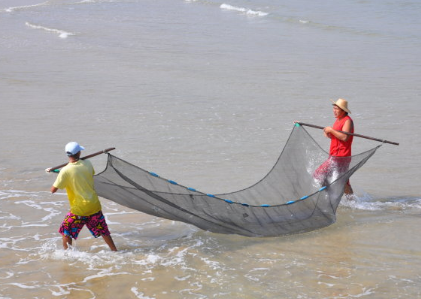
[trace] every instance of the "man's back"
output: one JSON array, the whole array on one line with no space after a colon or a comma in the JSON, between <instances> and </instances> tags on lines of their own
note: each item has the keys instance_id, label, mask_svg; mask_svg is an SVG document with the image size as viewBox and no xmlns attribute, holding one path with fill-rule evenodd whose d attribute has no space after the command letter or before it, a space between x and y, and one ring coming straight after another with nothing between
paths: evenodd
<instances>
[{"instance_id":1,"label":"man's back","mask_svg":"<svg viewBox=\"0 0 421 299\"><path fill-rule=\"evenodd\" d=\"M93 181L94 170L91 163L87 160L80 160L70 163L61 170L53 186L60 189L66 189L67 192L72 213L79 216L88 216L96 213L101 210L101 206L98 197L94 188L94 179Z\"/></svg>"}]
</instances>

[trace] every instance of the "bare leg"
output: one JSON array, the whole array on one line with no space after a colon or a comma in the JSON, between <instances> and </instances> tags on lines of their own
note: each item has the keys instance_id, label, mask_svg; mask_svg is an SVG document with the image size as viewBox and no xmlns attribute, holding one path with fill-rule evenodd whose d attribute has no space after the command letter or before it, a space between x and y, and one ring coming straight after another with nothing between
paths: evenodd
<instances>
[{"instance_id":1,"label":"bare leg","mask_svg":"<svg viewBox=\"0 0 421 299\"><path fill-rule=\"evenodd\" d=\"M117 249L111 236L112 235L106 236L107 235L102 235L102 236L104 240L111 250L112 251L117 251Z\"/></svg>"},{"instance_id":2,"label":"bare leg","mask_svg":"<svg viewBox=\"0 0 421 299\"><path fill-rule=\"evenodd\" d=\"M344 190L345 196L348 200L352 200L354 199L354 195L353 190L349 182L348 181L345 185Z\"/></svg>"},{"instance_id":3,"label":"bare leg","mask_svg":"<svg viewBox=\"0 0 421 299\"><path fill-rule=\"evenodd\" d=\"M63 244L63 248L66 250L68 249L69 245L72 245L72 239L71 237L66 235L62 235Z\"/></svg>"}]
</instances>

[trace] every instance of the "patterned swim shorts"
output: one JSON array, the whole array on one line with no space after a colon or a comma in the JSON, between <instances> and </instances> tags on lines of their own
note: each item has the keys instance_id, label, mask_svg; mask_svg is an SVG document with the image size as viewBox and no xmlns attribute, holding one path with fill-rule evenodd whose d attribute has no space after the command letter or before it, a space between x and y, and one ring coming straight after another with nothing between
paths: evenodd
<instances>
[{"instance_id":1,"label":"patterned swim shorts","mask_svg":"<svg viewBox=\"0 0 421 299\"><path fill-rule=\"evenodd\" d=\"M101 210L99 212L89 216L79 216L69 212L66 216L61 225L59 231L60 234L72 237L73 239L77 239L79 233L85 224L87 226L93 236L96 238L103 235L109 236L110 234L105 218Z\"/></svg>"},{"instance_id":2,"label":"patterned swim shorts","mask_svg":"<svg viewBox=\"0 0 421 299\"><path fill-rule=\"evenodd\" d=\"M326 161L317 168L313 174L313 177L317 183L319 183L322 187L334 181L347 172L352 159L351 157L342 157L330 156ZM349 184L349 181L346 183Z\"/></svg>"}]
</instances>

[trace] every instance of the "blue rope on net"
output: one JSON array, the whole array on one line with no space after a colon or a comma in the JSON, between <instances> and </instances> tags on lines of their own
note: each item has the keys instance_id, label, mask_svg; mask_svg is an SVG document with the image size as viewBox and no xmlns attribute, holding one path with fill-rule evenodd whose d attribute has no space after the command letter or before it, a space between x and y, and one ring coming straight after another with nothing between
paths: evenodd
<instances>
[{"instance_id":1,"label":"blue rope on net","mask_svg":"<svg viewBox=\"0 0 421 299\"><path fill-rule=\"evenodd\" d=\"M220 198L213 194L201 192L194 188L188 187L183 186L172 180L166 180L168 183L182 187L183 187L190 191L199 193L204 194L209 197L224 201L225 202L229 204L240 204L246 207L250 207L250 205L246 203L237 202L227 199ZM315 194L324 191L327 187L328 186L324 186L319 189L319 190L312 194L304 196L297 200L292 200L280 205L289 205L305 200L309 198ZM150 175L157 178L161 178L159 175L153 172L149 172ZM271 207L271 205L267 204L263 204L259 206L262 207Z\"/></svg>"}]
</instances>

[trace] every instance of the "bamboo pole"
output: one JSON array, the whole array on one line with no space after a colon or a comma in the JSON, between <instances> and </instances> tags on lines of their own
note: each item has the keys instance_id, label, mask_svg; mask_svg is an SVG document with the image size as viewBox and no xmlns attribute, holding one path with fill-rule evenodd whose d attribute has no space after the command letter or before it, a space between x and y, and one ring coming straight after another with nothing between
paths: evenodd
<instances>
[{"instance_id":1,"label":"bamboo pole","mask_svg":"<svg viewBox=\"0 0 421 299\"><path fill-rule=\"evenodd\" d=\"M108 153L110 151L116 149L114 148L107 148L107 149L97 152L94 153L83 157L80 159L83 160L88 159L93 157L104 153ZM49 172L55 172L55 170L57 170L67 165L68 163L68 162L51 168L47 168L46 171Z\"/></svg>"},{"instance_id":2,"label":"bamboo pole","mask_svg":"<svg viewBox=\"0 0 421 299\"><path fill-rule=\"evenodd\" d=\"M371 137L359 134L352 133L348 132L340 131L338 129L338 132L357 137L363 138L380 142L385 143L396 145L399 145L399 143L381 139ZM296 122L297 124L314 128L321 129L322 129L323 131L324 127L310 124L300 122Z\"/></svg>"}]
</instances>

